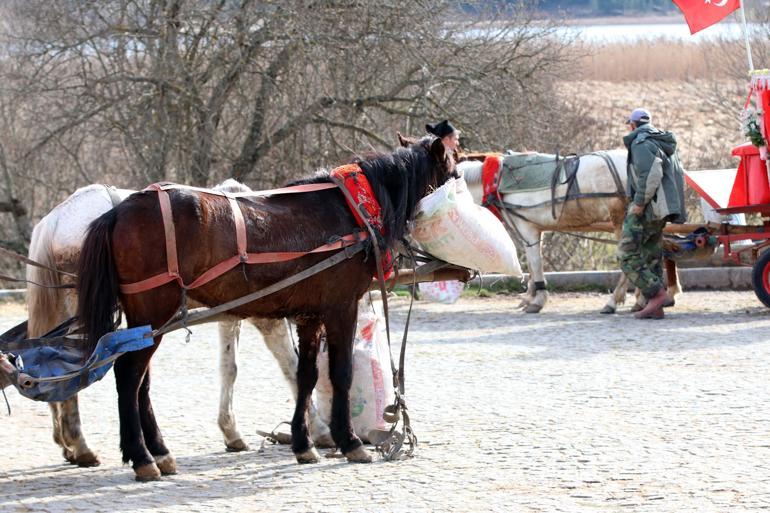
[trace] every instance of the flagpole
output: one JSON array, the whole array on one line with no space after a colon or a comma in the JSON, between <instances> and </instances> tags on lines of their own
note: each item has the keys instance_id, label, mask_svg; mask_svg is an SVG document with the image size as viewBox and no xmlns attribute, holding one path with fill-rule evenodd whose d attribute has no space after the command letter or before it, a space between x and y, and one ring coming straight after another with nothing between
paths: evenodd
<instances>
[{"instance_id":1,"label":"flagpole","mask_svg":"<svg viewBox=\"0 0 770 513\"><path fill-rule=\"evenodd\" d=\"M746 48L748 59L749 71L750 73L754 71L754 68L750 43L748 32L748 28L745 13L744 4L744 0L739 0L740 9L744 36Z\"/></svg>"}]
</instances>

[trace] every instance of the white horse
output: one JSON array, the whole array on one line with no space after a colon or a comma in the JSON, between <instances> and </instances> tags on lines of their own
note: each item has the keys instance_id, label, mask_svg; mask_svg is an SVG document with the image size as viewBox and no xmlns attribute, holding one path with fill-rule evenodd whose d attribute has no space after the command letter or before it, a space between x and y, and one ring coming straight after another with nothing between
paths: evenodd
<instances>
[{"instance_id":1,"label":"white horse","mask_svg":"<svg viewBox=\"0 0 770 513\"><path fill-rule=\"evenodd\" d=\"M29 253L30 258L49 267L74 273L82 245L89 224L135 191L111 188L101 185L91 185L79 189L45 216L34 228ZM237 373L236 359L241 322L237 317L219 322L221 388L218 421L228 451L241 451L249 449L237 428L233 407L233 388ZM39 337L75 314L77 301L74 289L46 288L30 283L27 295L28 317L28 334L30 338ZM62 403L50 403L53 420L53 439L63 450L63 455L69 462L82 466L94 466L99 464L99 458L88 446L81 431L77 395ZM296 372L298 359L293 347L285 320L251 318L250 322L260 331L267 347L275 357L295 397L297 393ZM30 282L52 286L73 282L73 278L38 267L27 266L27 278ZM323 422L311 403L309 415L311 432L318 447L334 446L328 426ZM233 180L228 180L215 188L231 192L248 192L248 187Z\"/></svg>"},{"instance_id":2,"label":"white horse","mask_svg":"<svg viewBox=\"0 0 770 513\"><path fill-rule=\"evenodd\" d=\"M521 306L529 313L537 313L545 306L548 296L544 275L541 245L543 232L581 229L600 222L612 222L615 238L619 238L627 204L625 192L627 179L625 150L609 150L581 156L576 174L579 191L577 198L559 202L567 193L568 184L559 184L552 195L551 189L521 192L509 192L502 195L502 200L508 206L503 213L509 231L525 248L530 273L527 291L523 297ZM458 171L463 175L476 202L482 204L482 173L483 161L469 160L458 164ZM622 273L620 279L602 313L614 313L619 305L624 304L628 285L628 278ZM670 290L671 297L679 290Z\"/></svg>"}]
</instances>

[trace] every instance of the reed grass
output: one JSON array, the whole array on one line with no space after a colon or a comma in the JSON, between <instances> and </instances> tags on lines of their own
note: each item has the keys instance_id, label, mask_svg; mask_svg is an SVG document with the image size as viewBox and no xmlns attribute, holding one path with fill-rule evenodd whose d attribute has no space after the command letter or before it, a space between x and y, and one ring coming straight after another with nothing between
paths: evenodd
<instances>
[{"instance_id":1,"label":"reed grass","mask_svg":"<svg viewBox=\"0 0 770 513\"><path fill-rule=\"evenodd\" d=\"M740 46L736 47L736 43L722 41L704 42L697 44L681 41L662 39L629 43L616 43L585 45L576 46L574 50L577 68L584 79L615 82L671 80L688 81L700 79L717 80L722 78L734 68L735 61L743 58Z\"/></svg>"}]
</instances>

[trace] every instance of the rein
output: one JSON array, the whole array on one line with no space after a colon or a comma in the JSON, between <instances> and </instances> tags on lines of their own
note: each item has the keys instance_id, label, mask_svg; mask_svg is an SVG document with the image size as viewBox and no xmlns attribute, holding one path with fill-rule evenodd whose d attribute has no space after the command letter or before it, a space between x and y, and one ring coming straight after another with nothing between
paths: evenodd
<instances>
[{"instance_id":1,"label":"rein","mask_svg":"<svg viewBox=\"0 0 770 513\"><path fill-rule=\"evenodd\" d=\"M336 184L347 200L349 204L358 214L371 237L380 291L383 304L383 309L392 375L395 398L394 404L385 408L382 418L393 425L387 435L381 439L373 442L386 461L390 461L412 456L417 444L417 440L412 431L405 401L404 374L405 351L409 320L411 313L411 303L402 341L398 370L396 369L392 353L392 348L389 325L389 314L387 298L386 283L382 266L382 257L375 233L368 216L364 216L360 206L355 200L350 192L338 178L330 176L332 182ZM396 432L396 427L400 418L403 418L403 433ZM410 447L406 452L400 450L405 440Z\"/></svg>"},{"instance_id":2,"label":"rein","mask_svg":"<svg viewBox=\"0 0 770 513\"><path fill-rule=\"evenodd\" d=\"M40 263L21 254L5 248L0 248L0 254L10 257L14 259L30 265L48 270L66 276L77 279L77 274L67 272ZM42 288L55 289L62 289L75 288L75 284L46 285L25 279L21 279L6 275L0 273L0 281L18 282L31 284ZM122 201L120 197L117 193L117 189L113 185L102 184L110 198L113 208L117 206Z\"/></svg>"},{"instance_id":3,"label":"rein","mask_svg":"<svg viewBox=\"0 0 770 513\"><path fill-rule=\"evenodd\" d=\"M66 276L73 278L77 278L76 274L63 271L47 265L38 262L28 257L14 251L0 247L0 255L8 256L20 262L57 273ZM63 289L74 288L75 284L46 285L22 278L18 278L0 273L0 281L27 283L44 288L55 289Z\"/></svg>"},{"instance_id":4,"label":"rein","mask_svg":"<svg viewBox=\"0 0 770 513\"><path fill-rule=\"evenodd\" d=\"M288 287L350 258L371 244L374 255L378 281L382 300L395 396L395 403L385 408L383 419L392 424L390 431L374 444L385 460L396 460L411 456L416 448L417 440L412 430L404 396L404 369L406 342L411 306L409 312L402 342L398 370L392 357L386 284L382 263L383 259L370 213L364 211L340 178L330 173L330 183L308 184L277 189L236 194L173 184L154 184L144 190L157 191L164 226L168 271L139 282L120 285L121 291L127 294L142 292L176 280L182 289L182 301L176 313L161 327L144 336L153 338L178 329L184 329ZM311 192L333 188L340 190L366 232L355 232L307 252L247 253L245 221L235 198ZM166 190L181 189L222 196L229 200L236 228L237 254L221 262L199 276L189 284L185 284L180 275L170 198ZM249 264L288 261L309 254L342 249L341 251L300 272L255 292L209 309L188 313L186 302L186 290L198 287L220 276L240 264ZM403 418L403 432L396 432L398 422ZM406 450L401 450L405 442L410 447Z\"/></svg>"}]
</instances>

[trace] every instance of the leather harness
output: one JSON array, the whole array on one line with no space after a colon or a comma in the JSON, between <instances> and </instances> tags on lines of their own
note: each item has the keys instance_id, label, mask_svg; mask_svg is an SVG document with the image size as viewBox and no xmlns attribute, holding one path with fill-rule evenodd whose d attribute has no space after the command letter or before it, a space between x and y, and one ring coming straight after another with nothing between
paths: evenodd
<instances>
[{"instance_id":1,"label":"leather harness","mask_svg":"<svg viewBox=\"0 0 770 513\"><path fill-rule=\"evenodd\" d=\"M324 183L299 185L270 190L233 193L170 183L155 183L143 190L157 192L163 222L167 260L167 268L164 272L137 282L120 284L120 291L125 294L135 294L147 291L175 281L185 290L194 289L208 283L241 264L257 264L287 262L311 254L341 250L366 240L370 235L365 231L356 231L307 251L267 252L251 253L247 252L247 235L244 217L236 198L314 192L343 186L336 183ZM176 239L169 190L183 190L225 197L230 205L235 226L236 244L236 254L218 263L187 284L180 275ZM356 200L363 204L363 210L369 221L381 231L383 227L379 205L366 178L358 165L354 164L335 169L330 174L331 178L355 175L355 180L366 185L356 190ZM363 228L364 222L353 207L349 205L359 225ZM348 188L347 180L342 180L343 185Z\"/></svg>"}]
</instances>

